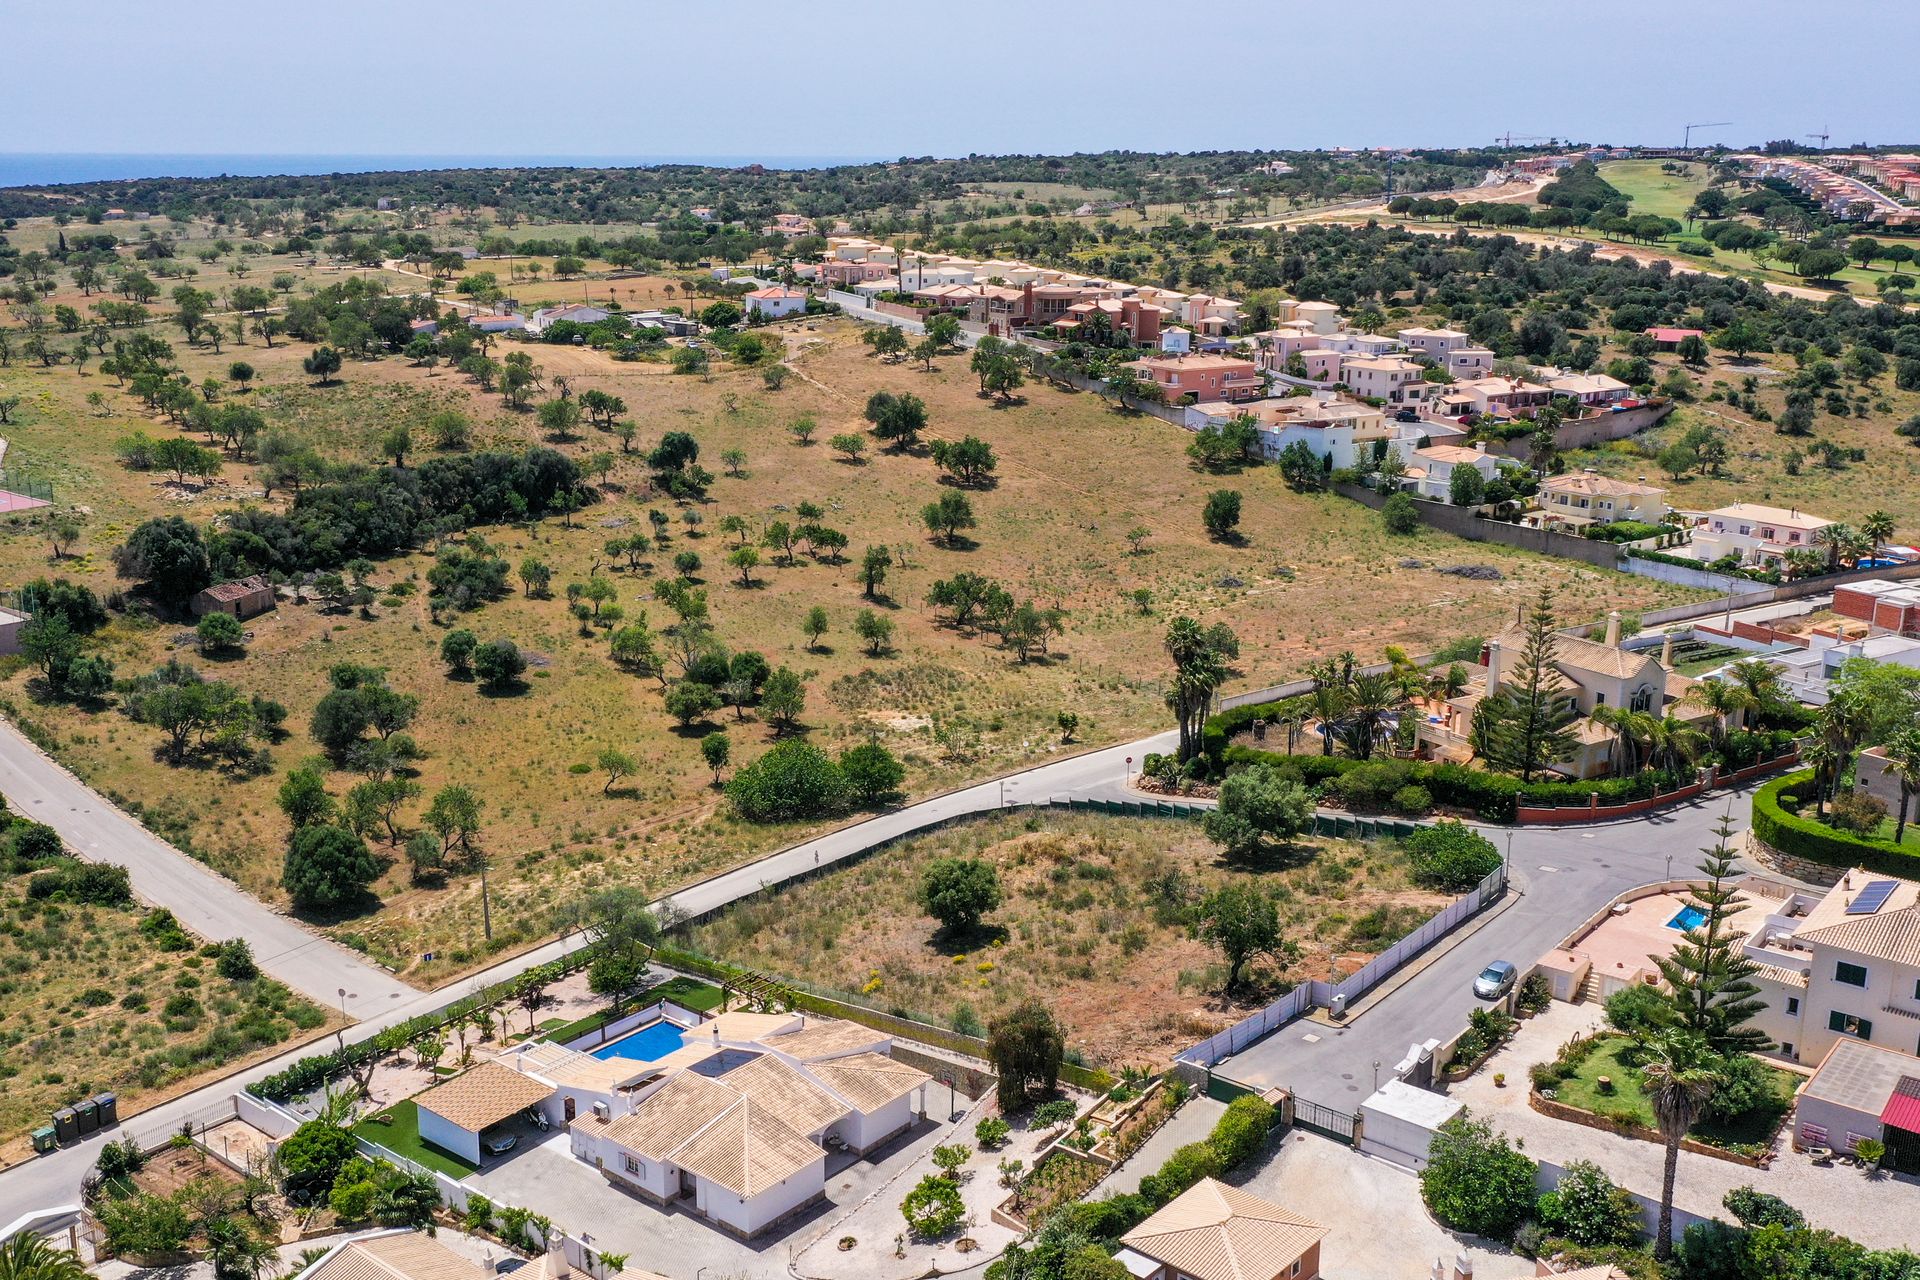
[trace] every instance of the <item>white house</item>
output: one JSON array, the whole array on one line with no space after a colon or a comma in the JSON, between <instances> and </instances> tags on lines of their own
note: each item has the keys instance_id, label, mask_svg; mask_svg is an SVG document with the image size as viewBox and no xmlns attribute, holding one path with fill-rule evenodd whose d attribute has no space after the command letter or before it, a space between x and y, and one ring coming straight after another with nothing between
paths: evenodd
<instances>
[{"instance_id":1,"label":"white house","mask_svg":"<svg viewBox=\"0 0 1920 1280\"><path fill-rule=\"evenodd\" d=\"M1330 335L1339 331L1344 323L1339 307L1333 303L1317 301L1299 301L1294 304L1292 315L1286 318L1305 322L1311 326L1314 332L1323 335Z\"/></svg>"},{"instance_id":2,"label":"white house","mask_svg":"<svg viewBox=\"0 0 1920 1280\"><path fill-rule=\"evenodd\" d=\"M536 310L526 323L527 330L537 335L553 324L563 321L584 325L589 325L607 319L612 313L607 309L583 303L574 303Z\"/></svg>"},{"instance_id":3,"label":"white house","mask_svg":"<svg viewBox=\"0 0 1920 1280\"><path fill-rule=\"evenodd\" d=\"M484 333L493 333L523 331L528 328L528 321L526 317L517 313L477 313L467 317L467 324L474 330Z\"/></svg>"},{"instance_id":4,"label":"white house","mask_svg":"<svg viewBox=\"0 0 1920 1280\"><path fill-rule=\"evenodd\" d=\"M1814 533L1834 522L1796 510L1749 503L1738 503L1702 514L1692 533L1692 554L1706 563L1733 554L1744 564L1782 564L1788 552L1815 546Z\"/></svg>"},{"instance_id":5,"label":"white house","mask_svg":"<svg viewBox=\"0 0 1920 1280\"><path fill-rule=\"evenodd\" d=\"M1445 371L1456 379L1472 380L1490 376L1493 364L1497 357L1491 349L1478 346L1464 346L1447 350L1442 358Z\"/></svg>"},{"instance_id":6,"label":"white house","mask_svg":"<svg viewBox=\"0 0 1920 1280\"><path fill-rule=\"evenodd\" d=\"M1539 381L1556 395L1572 398L1584 406L1603 407L1631 397L1632 389L1628 384L1604 374L1584 374L1561 371L1536 371Z\"/></svg>"},{"instance_id":7,"label":"white house","mask_svg":"<svg viewBox=\"0 0 1920 1280\"><path fill-rule=\"evenodd\" d=\"M1335 351L1347 356L1371 358L1393 355L1406 350L1404 345L1398 338L1364 333L1356 330L1346 330L1318 338L1318 346L1323 349Z\"/></svg>"},{"instance_id":8,"label":"white house","mask_svg":"<svg viewBox=\"0 0 1920 1280\"><path fill-rule=\"evenodd\" d=\"M781 286L770 286L746 294L740 301L749 312L757 313L768 318L775 319L806 311L807 293Z\"/></svg>"},{"instance_id":9,"label":"white house","mask_svg":"<svg viewBox=\"0 0 1920 1280\"><path fill-rule=\"evenodd\" d=\"M1477 442L1470 448L1454 445L1436 445L1414 449L1407 461L1407 468L1402 478L1403 485L1416 491L1420 496L1445 502L1450 499L1452 478L1455 468L1465 466L1478 471L1486 481L1497 476L1497 459L1486 452L1484 443Z\"/></svg>"},{"instance_id":10,"label":"white house","mask_svg":"<svg viewBox=\"0 0 1920 1280\"><path fill-rule=\"evenodd\" d=\"M554 1092L551 1086L496 1062L484 1062L416 1096L419 1138L477 1166L481 1161L482 1132L532 1107L544 1105Z\"/></svg>"},{"instance_id":11,"label":"white house","mask_svg":"<svg viewBox=\"0 0 1920 1280\"><path fill-rule=\"evenodd\" d=\"M1560 523L1580 525L1628 520L1657 524L1665 519L1665 491L1655 486L1607 477L1589 469L1551 477L1541 484L1538 497L1540 518L1529 517L1527 523L1537 525Z\"/></svg>"},{"instance_id":12,"label":"white house","mask_svg":"<svg viewBox=\"0 0 1920 1280\"><path fill-rule=\"evenodd\" d=\"M1192 333L1188 329L1178 326L1170 326L1162 330L1158 345L1162 353L1181 355L1188 354L1191 350Z\"/></svg>"},{"instance_id":13,"label":"white house","mask_svg":"<svg viewBox=\"0 0 1920 1280\"><path fill-rule=\"evenodd\" d=\"M1330 469L1357 466L1364 456L1371 457L1375 442L1395 440L1395 433L1381 409L1339 396L1317 395L1313 396L1267 399L1246 406L1217 402L1193 406L1189 411L1189 424L1202 414L1207 422L1221 424L1243 413L1254 418L1261 454L1275 460L1290 444L1301 442Z\"/></svg>"}]
</instances>

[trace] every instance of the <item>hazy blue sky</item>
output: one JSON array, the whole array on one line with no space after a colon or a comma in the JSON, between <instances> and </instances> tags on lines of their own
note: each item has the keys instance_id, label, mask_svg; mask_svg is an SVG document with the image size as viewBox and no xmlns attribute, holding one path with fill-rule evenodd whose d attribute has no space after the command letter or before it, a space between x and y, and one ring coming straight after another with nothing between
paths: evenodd
<instances>
[{"instance_id":1,"label":"hazy blue sky","mask_svg":"<svg viewBox=\"0 0 1920 1280\"><path fill-rule=\"evenodd\" d=\"M1831 129L1835 143L1920 140L1920 101L1906 39L1854 41L1855 32L1898 30L1902 0L1670 0L1297 3L1292 0L982 0L934 6L910 0L599 0L330 0L326 3L9 0L0 10L7 55L0 81L0 151L61 152L414 154L945 155L985 152L1483 143L1506 131L1603 141L1678 143L1686 120L1735 122L1701 136L1740 144ZM1792 33L1812 25L1837 34L1847 49L1809 57Z\"/></svg>"}]
</instances>

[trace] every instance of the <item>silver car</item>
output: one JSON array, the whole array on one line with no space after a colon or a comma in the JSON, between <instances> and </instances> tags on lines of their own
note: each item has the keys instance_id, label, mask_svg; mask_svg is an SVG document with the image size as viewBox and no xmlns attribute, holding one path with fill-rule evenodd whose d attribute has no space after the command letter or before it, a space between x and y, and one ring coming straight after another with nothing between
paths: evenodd
<instances>
[{"instance_id":1,"label":"silver car","mask_svg":"<svg viewBox=\"0 0 1920 1280\"><path fill-rule=\"evenodd\" d=\"M1517 968L1510 962L1502 960L1490 963L1475 979L1473 985L1474 994L1482 1000L1496 1000L1503 996L1513 987L1517 977Z\"/></svg>"}]
</instances>

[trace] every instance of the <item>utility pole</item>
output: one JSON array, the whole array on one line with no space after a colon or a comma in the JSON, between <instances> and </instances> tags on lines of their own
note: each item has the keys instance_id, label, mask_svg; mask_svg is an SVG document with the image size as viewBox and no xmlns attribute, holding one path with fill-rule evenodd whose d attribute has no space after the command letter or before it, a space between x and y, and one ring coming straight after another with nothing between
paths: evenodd
<instances>
[{"instance_id":1,"label":"utility pole","mask_svg":"<svg viewBox=\"0 0 1920 1280\"><path fill-rule=\"evenodd\" d=\"M492 938L490 908L489 886L487 872L487 860L483 853L480 858L480 867L482 892L483 931L484 939L490 942Z\"/></svg>"}]
</instances>

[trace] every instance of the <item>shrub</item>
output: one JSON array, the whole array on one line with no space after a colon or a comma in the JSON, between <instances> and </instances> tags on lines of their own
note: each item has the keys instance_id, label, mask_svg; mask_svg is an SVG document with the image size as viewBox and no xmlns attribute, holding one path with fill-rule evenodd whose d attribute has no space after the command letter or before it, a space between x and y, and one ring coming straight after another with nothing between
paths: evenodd
<instances>
[{"instance_id":1,"label":"shrub","mask_svg":"<svg viewBox=\"0 0 1920 1280\"><path fill-rule=\"evenodd\" d=\"M1423 787L1411 784L1400 788L1391 797L1391 806L1396 812L1406 816L1420 816L1432 808L1432 795Z\"/></svg>"},{"instance_id":2,"label":"shrub","mask_svg":"<svg viewBox=\"0 0 1920 1280\"><path fill-rule=\"evenodd\" d=\"M1534 1014L1542 1012L1550 1007L1552 999L1552 988L1550 980L1543 973L1535 972L1529 974L1521 985L1518 1001L1518 1007L1527 1013Z\"/></svg>"},{"instance_id":3,"label":"shrub","mask_svg":"<svg viewBox=\"0 0 1920 1280\"><path fill-rule=\"evenodd\" d=\"M257 978L260 972L248 942L241 937L217 944L216 971L221 977L235 981L243 981Z\"/></svg>"},{"instance_id":4,"label":"shrub","mask_svg":"<svg viewBox=\"0 0 1920 1280\"><path fill-rule=\"evenodd\" d=\"M1848 791L1835 795L1828 807L1828 823L1837 830L1851 834L1871 836L1887 816L1886 806L1877 798L1864 791Z\"/></svg>"},{"instance_id":5,"label":"shrub","mask_svg":"<svg viewBox=\"0 0 1920 1280\"><path fill-rule=\"evenodd\" d=\"M28 897L35 900L57 897L77 903L106 906L122 906L132 903L130 876L125 867L113 864L77 863L32 875L27 882Z\"/></svg>"},{"instance_id":6,"label":"shrub","mask_svg":"<svg viewBox=\"0 0 1920 1280\"><path fill-rule=\"evenodd\" d=\"M1776 1115L1783 1113L1788 1104L1781 1099L1769 1068L1752 1055L1740 1054L1727 1057L1715 1070L1716 1084L1706 1103L1702 1118L1712 1121L1729 1122L1757 1113Z\"/></svg>"},{"instance_id":7,"label":"shrub","mask_svg":"<svg viewBox=\"0 0 1920 1280\"><path fill-rule=\"evenodd\" d=\"M1383 524L1389 535L1408 536L1416 533L1421 524L1418 507L1413 499L1405 493L1396 493L1388 497L1380 509Z\"/></svg>"},{"instance_id":8,"label":"shrub","mask_svg":"<svg viewBox=\"0 0 1920 1280\"><path fill-rule=\"evenodd\" d=\"M1441 1125L1431 1144L1428 1165L1420 1174L1422 1196L1430 1211L1446 1227L1497 1240L1507 1240L1535 1206L1535 1165L1483 1120L1475 1121L1465 1111Z\"/></svg>"},{"instance_id":9,"label":"shrub","mask_svg":"<svg viewBox=\"0 0 1920 1280\"><path fill-rule=\"evenodd\" d=\"M1216 1123L1209 1140L1224 1168L1233 1168L1258 1152L1265 1143L1274 1120L1275 1110L1272 1105L1253 1095L1244 1095L1235 1099Z\"/></svg>"},{"instance_id":10,"label":"shrub","mask_svg":"<svg viewBox=\"0 0 1920 1280\"><path fill-rule=\"evenodd\" d=\"M982 1117L975 1127L976 1140L982 1149L996 1149L1008 1142L1011 1132L1011 1126L1007 1121L997 1116Z\"/></svg>"},{"instance_id":11,"label":"shrub","mask_svg":"<svg viewBox=\"0 0 1920 1280\"><path fill-rule=\"evenodd\" d=\"M1218 1178L1226 1169L1216 1147L1210 1141L1187 1144L1175 1150L1157 1173L1147 1175L1141 1182L1140 1193L1157 1207L1163 1206L1204 1178Z\"/></svg>"},{"instance_id":12,"label":"shrub","mask_svg":"<svg viewBox=\"0 0 1920 1280\"><path fill-rule=\"evenodd\" d=\"M1605 1002L1605 1016L1608 1024L1620 1033L1640 1039L1650 1038L1673 1023L1675 1019L1674 1006L1659 989L1642 983L1636 983L1614 992Z\"/></svg>"},{"instance_id":13,"label":"shrub","mask_svg":"<svg viewBox=\"0 0 1920 1280\"><path fill-rule=\"evenodd\" d=\"M355 1139L348 1131L319 1120L303 1122L277 1149L287 1192L304 1191L313 1196L323 1195L331 1189L334 1180L356 1151Z\"/></svg>"},{"instance_id":14,"label":"shrub","mask_svg":"<svg viewBox=\"0 0 1920 1280\"><path fill-rule=\"evenodd\" d=\"M1448 892L1462 893L1472 889L1501 865L1501 854L1489 840L1456 821L1442 821L1413 833L1404 843L1412 863L1416 882Z\"/></svg>"},{"instance_id":15,"label":"shrub","mask_svg":"<svg viewBox=\"0 0 1920 1280\"><path fill-rule=\"evenodd\" d=\"M1543 1227L1577 1244L1593 1247L1635 1244L1642 1233L1642 1214L1632 1196L1614 1183L1599 1166L1589 1161L1574 1161L1553 1191L1540 1196L1536 1209Z\"/></svg>"},{"instance_id":16,"label":"shrub","mask_svg":"<svg viewBox=\"0 0 1920 1280\"><path fill-rule=\"evenodd\" d=\"M1053 1099L1036 1105L1031 1118L1033 1125L1038 1128L1048 1128L1071 1123L1077 1114L1075 1104L1069 1099Z\"/></svg>"},{"instance_id":17,"label":"shrub","mask_svg":"<svg viewBox=\"0 0 1920 1280\"><path fill-rule=\"evenodd\" d=\"M1723 1206L1738 1219L1742 1225L1749 1228L1776 1225L1792 1230L1802 1229L1807 1224L1804 1215L1790 1204L1778 1196L1759 1192L1749 1184L1731 1190L1723 1199Z\"/></svg>"}]
</instances>

